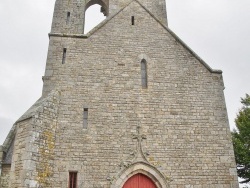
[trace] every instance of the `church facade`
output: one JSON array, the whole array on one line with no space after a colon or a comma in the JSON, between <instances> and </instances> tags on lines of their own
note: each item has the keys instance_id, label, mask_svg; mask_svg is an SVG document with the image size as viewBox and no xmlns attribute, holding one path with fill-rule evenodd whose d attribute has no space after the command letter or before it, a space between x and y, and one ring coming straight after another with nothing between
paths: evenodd
<instances>
[{"instance_id":1,"label":"church facade","mask_svg":"<svg viewBox=\"0 0 250 188\"><path fill-rule=\"evenodd\" d=\"M48 52L45 74L43 78L44 83L42 96L14 125L0 150L0 188L167 188L238 188L238 183L233 150L223 90L224 90L222 71L212 69L179 38L168 28L165 0L56 0ZM85 11L93 4L98 4L102 6L101 10L108 18L88 33L84 34Z\"/></svg>"}]
</instances>

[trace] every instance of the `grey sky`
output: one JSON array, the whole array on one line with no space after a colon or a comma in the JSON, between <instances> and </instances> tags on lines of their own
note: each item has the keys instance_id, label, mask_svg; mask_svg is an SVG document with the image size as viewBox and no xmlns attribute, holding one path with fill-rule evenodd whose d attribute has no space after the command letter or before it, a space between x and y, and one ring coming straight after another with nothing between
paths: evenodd
<instances>
[{"instance_id":1,"label":"grey sky","mask_svg":"<svg viewBox=\"0 0 250 188\"><path fill-rule=\"evenodd\" d=\"M169 27L209 65L215 69L220 69L224 71L225 93L230 123L233 127L237 111L241 107L240 100L246 93L250 93L250 76L249 72L250 68L250 39L249 35L250 31L250 0L245 0L167 0L167 4ZM48 43L48 34L50 30L54 5L54 0L1 0L0 3L0 92L0 144L2 144L13 123L40 97L42 89L42 78L45 67Z\"/></svg>"}]
</instances>

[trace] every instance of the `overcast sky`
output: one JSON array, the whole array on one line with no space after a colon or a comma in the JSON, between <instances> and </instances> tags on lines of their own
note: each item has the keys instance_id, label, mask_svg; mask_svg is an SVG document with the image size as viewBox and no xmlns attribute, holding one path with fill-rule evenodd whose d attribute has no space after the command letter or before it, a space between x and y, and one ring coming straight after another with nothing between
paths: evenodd
<instances>
[{"instance_id":1,"label":"overcast sky","mask_svg":"<svg viewBox=\"0 0 250 188\"><path fill-rule=\"evenodd\" d=\"M250 0L167 0L167 6L169 27L209 65L213 68L223 70L225 86L225 94L231 128L233 127L236 114L241 106L240 98L245 96L246 93L250 93L250 32ZM1 0L0 3L0 144L2 144L12 125L41 95L42 87L42 77L44 73L49 39L47 35L50 31L53 9L55 0ZM90 19L96 19L95 13Z\"/></svg>"}]
</instances>

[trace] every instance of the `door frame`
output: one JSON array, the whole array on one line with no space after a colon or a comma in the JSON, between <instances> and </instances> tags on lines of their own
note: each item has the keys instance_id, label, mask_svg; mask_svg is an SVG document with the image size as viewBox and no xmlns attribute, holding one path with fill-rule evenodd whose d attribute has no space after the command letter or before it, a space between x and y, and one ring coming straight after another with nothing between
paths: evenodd
<instances>
[{"instance_id":1,"label":"door frame","mask_svg":"<svg viewBox=\"0 0 250 188\"><path fill-rule=\"evenodd\" d=\"M170 179L161 173L160 171L150 164L145 162L137 162L130 165L125 169L118 173L116 177L114 177L114 181L112 183L110 188L122 188L126 181L131 177L139 173L140 173L146 176L152 180L155 184L157 188L169 188L169 185Z\"/></svg>"}]
</instances>

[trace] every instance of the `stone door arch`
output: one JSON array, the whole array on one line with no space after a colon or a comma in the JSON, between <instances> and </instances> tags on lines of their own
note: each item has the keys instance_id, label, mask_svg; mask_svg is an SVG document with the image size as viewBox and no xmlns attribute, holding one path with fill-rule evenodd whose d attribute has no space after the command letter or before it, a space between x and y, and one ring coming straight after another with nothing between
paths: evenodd
<instances>
[{"instance_id":1,"label":"stone door arch","mask_svg":"<svg viewBox=\"0 0 250 188\"><path fill-rule=\"evenodd\" d=\"M140 174L144 175L145 176L151 180L155 186L155 188L169 188L169 183L170 179L169 179L160 172L154 167L148 163L140 161L129 165L128 167L123 170L114 177L113 176L114 179L111 184L110 188L123 188L123 187L128 180L135 175Z\"/></svg>"}]
</instances>

